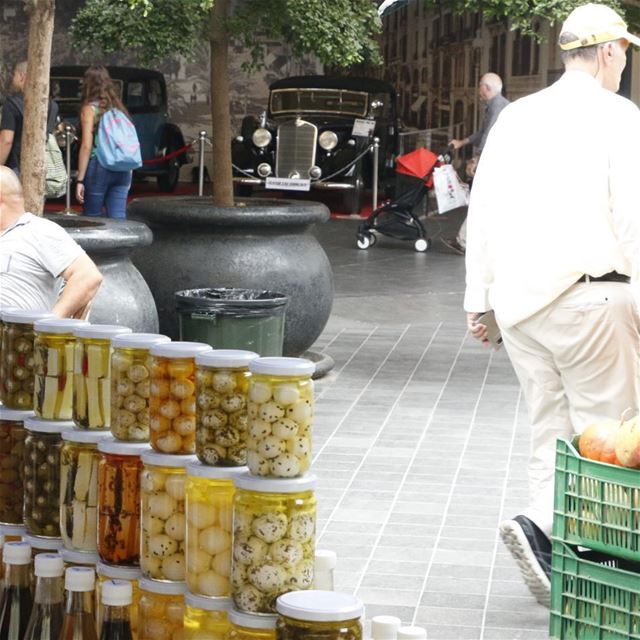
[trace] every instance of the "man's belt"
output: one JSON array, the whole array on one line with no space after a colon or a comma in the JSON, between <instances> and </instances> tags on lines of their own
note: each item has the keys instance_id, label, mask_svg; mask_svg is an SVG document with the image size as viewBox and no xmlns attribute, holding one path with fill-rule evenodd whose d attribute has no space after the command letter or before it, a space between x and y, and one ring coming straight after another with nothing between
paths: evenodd
<instances>
[{"instance_id":1,"label":"man's belt","mask_svg":"<svg viewBox=\"0 0 640 640\"><path fill-rule=\"evenodd\" d=\"M577 280L576 283L595 282L615 282L630 283L630 277L626 275L613 271L608 273L598 277L588 276L590 275L584 275Z\"/></svg>"}]
</instances>

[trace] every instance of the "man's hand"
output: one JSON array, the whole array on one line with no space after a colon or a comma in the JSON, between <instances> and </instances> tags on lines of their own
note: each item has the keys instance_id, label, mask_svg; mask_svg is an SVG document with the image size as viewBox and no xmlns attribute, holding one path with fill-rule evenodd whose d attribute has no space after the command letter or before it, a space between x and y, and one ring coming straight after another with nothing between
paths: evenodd
<instances>
[{"instance_id":1,"label":"man's hand","mask_svg":"<svg viewBox=\"0 0 640 640\"><path fill-rule=\"evenodd\" d=\"M478 164L479 158L478 156L474 156L468 160L465 167L465 171L468 178L474 178Z\"/></svg>"},{"instance_id":2,"label":"man's hand","mask_svg":"<svg viewBox=\"0 0 640 640\"><path fill-rule=\"evenodd\" d=\"M78 203L83 204L84 202L84 195L85 189L84 184L78 183L76 185L76 199Z\"/></svg>"},{"instance_id":3,"label":"man's hand","mask_svg":"<svg viewBox=\"0 0 640 640\"><path fill-rule=\"evenodd\" d=\"M488 338L488 331L486 326L477 322L477 319L481 316L483 312L471 312L467 314L467 324L469 331L474 338L482 342L485 347L489 347L490 345Z\"/></svg>"},{"instance_id":4,"label":"man's hand","mask_svg":"<svg viewBox=\"0 0 640 640\"><path fill-rule=\"evenodd\" d=\"M467 144L467 140L452 139L449 144L454 147L455 151L459 149Z\"/></svg>"}]
</instances>

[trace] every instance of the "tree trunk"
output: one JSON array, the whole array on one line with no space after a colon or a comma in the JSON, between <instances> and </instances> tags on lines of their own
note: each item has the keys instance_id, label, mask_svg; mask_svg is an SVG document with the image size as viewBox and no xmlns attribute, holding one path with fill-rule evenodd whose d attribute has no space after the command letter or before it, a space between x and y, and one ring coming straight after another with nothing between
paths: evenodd
<instances>
[{"instance_id":1,"label":"tree trunk","mask_svg":"<svg viewBox=\"0 0 640 640\"><path fill-rule=\"evenodd\" d=\"M42 215L44 202L45 162L46 128L49 92L49 75L55 11L55 0L25 0L25 8L29 15L28 54L28 63L26 85L24 91L25 102L24 109L20 170L22 183L25 195L25 209L37 215Z\"/></svg>"},{"instance_id":2,"label":"tree trunk","mask_svg":"<svg viewBox=\"0 0 640 640\"><path fill-rule=\"evenodd\" d=\"M210 79L211 101L212 131L212 171L213 201L216 206L227 207L234 205L231 151L231 128L228 56L228 34L225 22L228 14L229 0L216 0L211 16L210 33Z\"/></svg>"}]
</instances>

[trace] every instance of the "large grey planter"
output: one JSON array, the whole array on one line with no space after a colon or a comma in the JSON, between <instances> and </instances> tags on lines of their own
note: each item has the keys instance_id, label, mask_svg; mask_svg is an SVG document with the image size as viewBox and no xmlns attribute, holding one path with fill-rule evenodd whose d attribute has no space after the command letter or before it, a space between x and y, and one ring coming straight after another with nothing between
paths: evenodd
<instances>
[{"instance_id":1,"label":"large grey planter","mask_svg":"<svg viewBox=\"0 0 640 640\"><path fill-rule=\"evenodd\" d=\"M290 297L285 323L284 351L286 355L299 355L310 347L322 331L330 315L333 299L333 279L330 264L324 250L309 230L312 225L330 220L329 210L321 203L263 199L249 199L231 208L215 208L209 198L185 197L144 198L133 201L128 208L128 217L145 222L152 229L154 237L153 245L137 249L133 256L134 262L150 286L160 315L160 330L174 338L178 338L178 323L173 293L180 290L204 287L237 287L253 289L265 289L286 294Z\"/></svg>"},{"instance_id":2,"label":"large grey planter","mask_svg":"<svg viewBox=\"0 0 640 640\"><path fill-rule=\"evenodd\" d=\"M130 254L133 249L150 245L153 239L153 235L148 227L142 223L128 220L121 221L104 218L89 218L75 215L47 214L47 218L61 225L83 248L98 266L104 278L99 291L91 307L90 320L94 323L119 324L130 327L134 332L158 332L158 316L153 297L143 277L131 261Z\"/></svg>"}]
</instances>

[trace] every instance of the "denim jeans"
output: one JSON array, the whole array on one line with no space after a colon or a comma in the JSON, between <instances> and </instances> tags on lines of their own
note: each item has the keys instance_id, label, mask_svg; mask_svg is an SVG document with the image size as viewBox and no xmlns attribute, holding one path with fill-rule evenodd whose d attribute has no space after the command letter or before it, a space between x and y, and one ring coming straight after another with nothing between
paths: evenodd
<instances>
[{"instance_id":1,"label":"denim jeans","mask_svg":"<svg viewBox=\"0 0 640 640\"><path fill-rule=\"evenodd\" d=\"M113 171L102 167L95 157L90 159L84 180L85 192L85 197L83 213L87 216L98 216L105 215L110 218L125 219L128 192L131 184L132 176L132 171Z\"/></svg>"}]
</instances>

